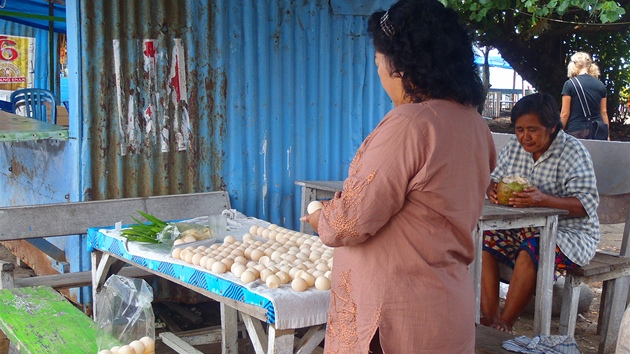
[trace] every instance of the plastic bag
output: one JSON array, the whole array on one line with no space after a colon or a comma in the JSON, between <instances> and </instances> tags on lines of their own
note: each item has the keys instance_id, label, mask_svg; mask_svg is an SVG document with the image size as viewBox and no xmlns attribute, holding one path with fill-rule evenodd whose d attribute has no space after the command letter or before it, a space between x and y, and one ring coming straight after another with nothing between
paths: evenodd
<instances>
[{"instance_id":1,"label":"plastic bag","mask_svg":"<svg viewBox=\"0 0 630 354\"><path fill-rule=\"evenodd\" d=\"M98 293L95 303L97 307L96 320L98 326L97 335L97 345L99 350L109 350L114 347L129 345L138 348L138 342L142 343L143 354L153 353L155 348L155 318L151 304L153 300L153 289L142 279L129 278L113 274L105 283L102 290ZM138 349L134 349L137 354Z\"/></svg>"},{"instance_id":2,"label":"plastic bag","mask_svg":"<svg viewBox=\"0 0 630 354\"><path fill-rule=\"evenodd\" d=\"M180 239L187 243L205 240L212 242L217 242L222 241L226 234L227 228L227 216L223 214L211 215L207 217L200 217L180 222L169 223L157 236L161 243L173 247L176 240Z\"/></svg>"}]
</instances>

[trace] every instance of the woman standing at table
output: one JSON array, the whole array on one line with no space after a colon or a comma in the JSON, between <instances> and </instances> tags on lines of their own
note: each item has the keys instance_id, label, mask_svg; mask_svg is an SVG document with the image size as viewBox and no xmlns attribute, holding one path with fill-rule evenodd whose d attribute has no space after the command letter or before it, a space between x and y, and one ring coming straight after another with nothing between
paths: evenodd
<instances>
[{"instance_id":1,"label":"woman standing at table","mask_svg":"<svg viewBox=\"0 0 630 354\"><path fill-rule=\"evenodd\" d=\"M471 40L457 20L457 14L436 0L404 0L396 3L386 12L376 12L369 18L368 29L376 49L375 62L382 85L395 105L363 142L350 165L343 188L333 199L324 202L322 209L304 217L319 234L324 243L335 248L332 287L325 345L325 353L474 353L475 331L475 298L468 266L474 258L474 247L471 234L482 211L484 195L495 160L494 144L489 129L475 108L484 102L485 96L474 62Z\"/></svg>"},{"instance_id":2,"label":"woman standing at table","mask_svg":"<svg viewBox=\"0 0 630 354\"><path fill-rule=\"evenodd\" d=\"M488 188L487 194L491 202L498 203L496 186L503 177L517 175L528 180L532 185L509 199L509 204L515 207L545 207L568 210L569 214L560 216L557 227L556 268L560 270L587 264L594 255L600 238L599 222L596 212L599 200L592 160L586 148L574 137L564 133L555 100L548 94L538 93L523 97L511 110L511 118L516 134L500 152L497 165L491 176L492 180ZM538 232L535 228L489 231L485 233L482 256L481 323L510 333L517 318L532 298L535 290L539 254ZM514 268L503 310L499 306L499 262Z\"/></svg>"}]
</instances>

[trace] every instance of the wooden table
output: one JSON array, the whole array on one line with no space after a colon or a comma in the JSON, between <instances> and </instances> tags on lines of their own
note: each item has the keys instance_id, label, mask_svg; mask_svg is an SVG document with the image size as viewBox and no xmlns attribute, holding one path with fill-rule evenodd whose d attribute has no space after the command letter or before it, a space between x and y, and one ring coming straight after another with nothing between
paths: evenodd
<instances>
[{"instance_id":1,"label":"wooden table","mask_svg":"<svg viewBox=\"0 0 630 354\"><path fill-rule=\"evenodd\" d=\"M52 139L66 141L68 140L68 129L64 127L46 122L36 120L32 118L26 117L0 110L0 142L14 142L29 141L47 139Z\"/></svg>"},{"instance_id":2,"label":"wooden table","mask_svg":"<svg viewBox=\"0 0 630 354\"><path fill-rule=\"evenodd\" d=\"M475 289L475 294L477 306L477 323L479 319L481 286L481 260L483 241L483 232L489 230L497 230L530 227L536 227L540 229L540 239L539 243L540 251L536 289L534 325L534 332L544 335L550 335L552 307L553 285L554 281L553 276L555 269L555 252L558 215L563 215L569 213L565 210L546 208L515 208L507 206L491 204L487 199L473 235L475 243L475 258L471 266L471 272Z\"/></svg>"},{"instance_id":3,"label":"wooden table","mask_svg":"<svg viewBox=\"0 0 630 354\"><path fill-rule=\"evenodd\" d=\"M475 242L475 259L471 265L471 274L473 281L477 306L477 322L479 321L480 311L481 275L481 256L483 241L483 232L487 230L507 229L527 227L539 227L541 232L540 243L540 255L537 279L535 305L534 332L546 335L550 335L552 297L553 293L553 281L556 234L558 215L563 215L569 213L564 210L545 208L516 208L505 206L495 205L486 200L483 211L473 235ZM307 206L312 200L327 199L332 198L335 192L343 189L343 181L295 181L296 185L302 186L302 214L305 215ZM301 223L300 232L314 232L309 224Z\"/></svg>"},{"instance_id":4,"label":"wooden table","mask_svg":"<svg viewBox=\"0 0 630 354\"><path fill-rule=\"evenodd\" d=\"M310 319L308 324L300 327L308 327L306 334L296 343L295 332L296 328L289 328L285 325L278 325L281 314L273 307L273 303L241 283L231 282L198 267L173 260L164 260L156 261L150 258L144 258L128 252L122 240L104 234L100 228L90 228L88 232L88 246L92 255L92 272L93 300L97 299L96 294L110 275L115 274L127 263L185 287L220 303L221 315L221 340L223 353L237 353L237 316L241 317L254 347L256 353L310 353L324 339L325 333L324 326L326 319L329 292L305 292L295 296L308 302L312 305L303 308L304 318ZM315 313L312 304L321 302L322 298L326 305L321 313ZM267 334L262 323L267 323ZM286 289L275 289L279 291L291 291ZM94 308L96 317L97 304Z\"/></svg>"}]
</instances>

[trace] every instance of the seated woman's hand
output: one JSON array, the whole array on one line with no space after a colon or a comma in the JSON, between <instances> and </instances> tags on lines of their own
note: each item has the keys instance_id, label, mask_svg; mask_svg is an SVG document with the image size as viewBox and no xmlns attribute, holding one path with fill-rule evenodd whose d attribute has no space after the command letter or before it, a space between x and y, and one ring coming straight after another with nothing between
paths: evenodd
<instances>
[{"instance_id":1,"label":"seated woman's hand","mask_svg":"<svg viewBox=\"0 0 630 354\"><path fill-rule=\"evenodd\" d=\"M525 188L522 192L514 192L512 196L509 200L509 204L515 207L532 207L541 206L541 205L547 196L545 193L543 193L534 186Z\"/></svg>"},{"instance_id":2,"label":"seated woman's hand","mask_svg":"<svg viewBox=\"0 0 630 354\"><path fill-rule=\"evenodd\" d=\"M491 181L489 186L486 191L486 194L490 202L494 204L499 204L497 190L497 185L499 185L495 182Z\"/></svg>"}]
</instances>

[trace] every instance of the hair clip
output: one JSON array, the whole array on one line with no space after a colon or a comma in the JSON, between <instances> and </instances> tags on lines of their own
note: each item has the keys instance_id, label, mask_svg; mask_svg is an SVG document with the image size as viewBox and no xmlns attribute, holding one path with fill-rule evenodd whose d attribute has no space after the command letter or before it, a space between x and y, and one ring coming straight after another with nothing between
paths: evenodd
<instances>
[{"instance_id":1,"label":"hair clip","mask_svg":"<svg viewBox=\"0 0 630 354\"><path fill-rule=\"evenodd\" d=\"M392 26L389 21L389 17L388 12L387 10L383 16L382 16L380 20L380 24L381 28L386 35L391 38L394 34L394 30Z\"/></svg>"}]
</instances>

